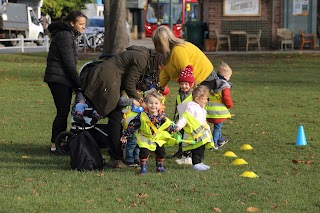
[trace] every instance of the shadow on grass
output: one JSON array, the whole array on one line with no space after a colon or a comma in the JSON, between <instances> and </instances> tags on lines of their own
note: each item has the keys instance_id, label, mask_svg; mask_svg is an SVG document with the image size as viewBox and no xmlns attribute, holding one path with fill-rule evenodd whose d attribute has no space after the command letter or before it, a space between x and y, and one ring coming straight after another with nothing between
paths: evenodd
<instances>
[{"instance_id":1,"label":"shadow on grass","mask_svg":"<svg viewBox=\"0 0 320 213\"><path fill-rule=\"evenodd\" d=\"M2 168L5 168L9 169L13 168L32 169L39 169L44 170L59 169L68 170L70 169L69 164L70 159L68 155L54 156L50 155L49 146L45 146L22 144L16 144L12 143L8 144L2 146L0 158L0 162L2 163Z\"/></svg>"}]
</instances>

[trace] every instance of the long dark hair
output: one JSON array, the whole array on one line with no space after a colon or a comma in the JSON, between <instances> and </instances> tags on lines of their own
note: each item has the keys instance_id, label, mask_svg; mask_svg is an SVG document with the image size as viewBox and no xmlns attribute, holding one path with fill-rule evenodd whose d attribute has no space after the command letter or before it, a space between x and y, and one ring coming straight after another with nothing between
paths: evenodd
<instances>
[{"instance_id":1,"label":"long dark hair","mask_svg":"<svg viewBox=\"0 0 320 213\"><path fill-rule=\"evenodd\" d=\"M87 19L87 16L85 15L80 11L74 10L75 11L71 11L63 20L66 22L71 22L75 23L79 17L83 17Z\"/></svg>"}]
</instances>

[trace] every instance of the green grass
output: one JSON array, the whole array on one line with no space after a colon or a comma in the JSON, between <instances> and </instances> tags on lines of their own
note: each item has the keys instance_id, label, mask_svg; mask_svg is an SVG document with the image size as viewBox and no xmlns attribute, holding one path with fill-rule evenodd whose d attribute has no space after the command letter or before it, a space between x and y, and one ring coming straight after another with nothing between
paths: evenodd
<instances>
[{"instance_id":1,"label":"green grass","mask_svg":"<svg viewBox=\"0 0 320 213\"><path fill-rule=\"evenodd\" d=\"M177 166L173 160L166 160L167 174L155 174L154 159L150 159L149 173L142 177L136 175L135 169L120 170L107 168L101 172L78 172L70 170L68 157L49 157L51 126L55 113L55 109L49 89L42 80L45 67L46 53L20 54L1 55L0 62L0 177L0 212L200 212L214 212L214 208L218 208L223 212L247 212L249 207L257 208L262 212L320 212L320 198L318 194L320 190L319 145L319 114L320 98L319 75L320 60L317 54L221 56L209 56L216 68L221 61L227 62L233 70L232 83L233 81L232 95L235 107L230 112L235 115L223 125L223 134L231 140L222 150L206 151L205 163L211 165L211 170L203 172L193 171L189 166ZM307 146L295 147L298 125L303 125L307 139ZM238 167L230 164L235 159L222 156L225 151L232 151L249 163ZM166 111L172 118L174 101L177 85L170 83L171 93L168 97ZM239 177L245 171L252 171L260 177L255 179ZM240 147L246 143L254 148L250 151L241 151ZM175 152L177 147L167 148L168 155ZM294 164L291 160L303 160L309 163ZM80 61L79 66L83 63L93 58ZM104 157L108 158L104 149Z\"/></svg>"}]
</instances>

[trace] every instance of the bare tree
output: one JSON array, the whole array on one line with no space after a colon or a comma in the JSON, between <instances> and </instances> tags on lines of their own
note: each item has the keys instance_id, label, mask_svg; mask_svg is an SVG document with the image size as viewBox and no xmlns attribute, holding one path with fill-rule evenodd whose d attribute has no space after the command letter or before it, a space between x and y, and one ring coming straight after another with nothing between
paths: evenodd
<instances>
[{"instance_id":1,"label":"bare tree","mask_svg":"<svg viewBox=\"0 0 320 213\"><path fill-rule=\"evenodd\" d=\"M126 25L126 0L109 0L104 2L104 10L105 30L104 47L103 54L116 54L121 52L125 50L125 49L129 44L129 36Z\"/></svg>"}]
</instances>

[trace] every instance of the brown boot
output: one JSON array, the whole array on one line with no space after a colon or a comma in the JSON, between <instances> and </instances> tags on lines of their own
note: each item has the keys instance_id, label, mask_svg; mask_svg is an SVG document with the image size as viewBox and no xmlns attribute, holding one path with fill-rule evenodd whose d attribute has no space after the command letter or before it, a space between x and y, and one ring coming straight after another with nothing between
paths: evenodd
<instances>
[{"instance_id":1,"label":"brown boot","mask_svg":"<svg viewBox=\"0 0 320 213\"><path fill-rule=\"evenodd\" d=\"M111 168L115 168L115 161L111 156L109 160L109 161L105 163L106 166Z\"/></svg>"},{"instance_id":2,"label":"brown boot","mask_svg":"<svg viewBox=\"0 0 320 213\"><path fill-rule=\"evenodd\" d=\"M115 165L115 168L128 168L128 164L127 166L126 164L121 161L123 160L116 160L114 161Z\"/></svg>"}]
</instances>

